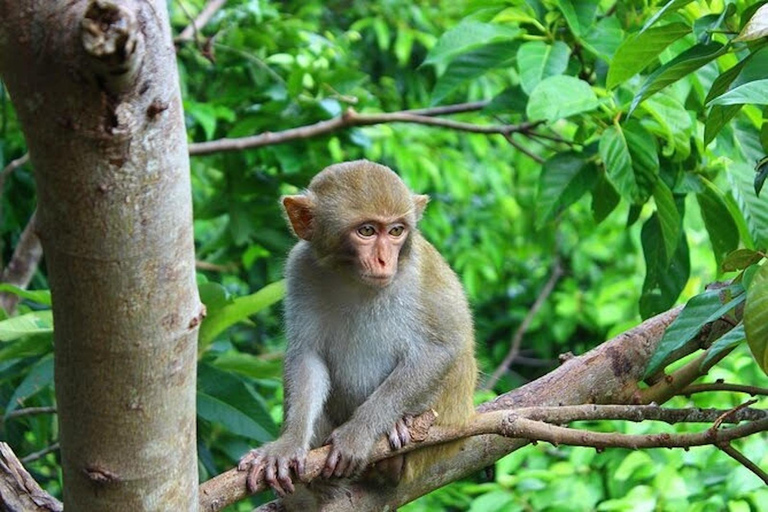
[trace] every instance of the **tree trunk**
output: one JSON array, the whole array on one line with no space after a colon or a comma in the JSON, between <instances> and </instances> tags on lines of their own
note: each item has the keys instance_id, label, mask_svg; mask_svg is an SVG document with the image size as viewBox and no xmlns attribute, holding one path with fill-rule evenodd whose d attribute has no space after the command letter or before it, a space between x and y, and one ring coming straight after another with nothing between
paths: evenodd
<instances>
[{"instance_id":1,"label":"tree trunk","mask_svg":"<svg viewBox=\"0 0 768 512\"><path fill-rule=\"evenodd\" d=\"M196 290L188 155L174 54L164 0L94 0L90 1L0 0L0 76L6 83L25 133L38 186L38 231L43 245L52 292L55 329L55 384L59 415L65 509L73 511L188 511L197 509L197 484L195 402L197 329L203 312Z\"/></svg>"}]
</instances>

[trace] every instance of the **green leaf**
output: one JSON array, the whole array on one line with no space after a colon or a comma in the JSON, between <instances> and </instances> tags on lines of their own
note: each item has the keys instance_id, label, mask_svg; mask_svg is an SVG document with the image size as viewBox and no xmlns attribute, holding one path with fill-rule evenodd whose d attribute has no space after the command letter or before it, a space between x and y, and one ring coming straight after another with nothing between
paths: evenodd
<instances>
[{"instance_id":1,"label":"green leaf","mask_svg":"<svg viewBox=\"0 0 768 512\"><path fill-rule=\"evenodd\" d=\"M197 398L198 416L208 421L219 423L226 427L232 433L250 438L263 443L274 439L278 430L271 417L262 398L255 391L252 386L241 378L233 374L219 370L207 364L200 364L198 370L198 393Z\"/></svg>"},{"instance_id":2,"label":"green leaf","mask_svg":"<svg viewBox=\"0 0 768 512\"><path fill-rule=\"evenodd\" d=\"M751 249L741 248L743 249L738 249L728 254L723 261L721 267L724 272L743 270L763 259L763 255L759 252Z\"/></svg>"},{"instance_id":3,"label":"green leaf","mask_svg":"<svg viewBox=\"0 0 768 512\"><path fill-rule=\"evenodd\" d=\"M623 125L623 131L631 157L634 175L638 188L639 194L634 202L643 203L651 196L655 183L658 178L660 165L655 138L641 123L635 120L631 120Z\"/></svg>"},{"instance_id":4,"label":"green leaf","mask_svg":"<svg viewBox=\"0 0 768 512\"><path fill-rule=\"evenodd\" d=\"M532 92L526 109L527 117L531 120L543 120L552 121L595 109L598 107L598 101L594 92L588 83L574 77L558 75L546 78L537 85Z\"/></svg>"},{"instance_id":5,"label":"green leaf","mask_svg":"<svg viewBox=\"0 0 768 512\"><path fill-rule=\"evenodd\" d=\"M711 101L709 105L730 105L759 104L764 105L768 104L768 91L765 90L768 86L768 79L753 81L737 87L717 97Z\"/></svg>"},{"instance_id":6,"label":"green leaf","mask_svg":"<svg viewBox=\"0 0 768 512\"><path fill-rule=\"evenodd\" d=\"M604 17L591 29L587 33L582 35L581 41L586 49L606 62L610 62L623 40L624 32L618 19L614 17Z\"/></svg>"},{"instance_id":7,"label":"green leaf","mask_svg":"<svg viewBox=\"0 0 768 512\"><path fill-rule=\"evenodd\" d=\"M629 38L619 46L611 61L607 77L607 87L611 89L621 84L641 71L657 58L659 54L673 42L690 33L690 27L683 23L672 23L664 26L650 29Z\"/></svg>"},{"instance_id":8,"label":"green leaf","mask_svg":"<svg viewBox=\"0 0 768 512\"><path fill-rule=\"evenodd\" d=\"M731 214L720 191L712 184L700 177L705 186L702 192L696 195L704 223L708 233L718 267L725 270L723 264L727 255L737 248L740 241L738 227Z\"/></svg>"},{"instance_id":9,"label":"green leaf","mask_svg":"<svg viewBox=\"0 0 768 512\"><path fill-rule=\"evenodd\" d=\"M765 201L757 196L754 189L754 172L751 166L737 162L729 165L727 176L738 206L747 224L754 246L760 248L768 247L768 208Z\"/></svg>"},{"instance_id":10,"label":"green leaf","mask_svg":"<svg viewBox=\"0 0 768 512\"><path fill-rule=\"evenodd\" d=\"M522 90L519 85L515 85L506 89L496 96L483 110L484 113L492 114L511 113L524 113L527 103L527 98L525 94Z\"/></svg>"},{"instance_id":11,"label":"green leaf","mask_svg":"<svg viewBox=\"0 0 768 512\"><path fill-rule=\"evenodd\" d=\"M660 224L661 232L664 248L668 263L674 252L680 239L682 224L682 219L677 209L672 192L662 180L657 180L653 195L656 206Z\"/></svg>"},{"instance_id":12,"label":"green leaf","mask_svg":"<svg viewBox=\"0 0 768 512\"><path fill-rule=\"evenodd\" d=\"M517 50L517 66L522 89L529 95L544 78L563 74L567 67L571 49L562 41L557 41L553 44L548 44L542 41L534 41L522 44Z\"/></svg>"},{"instance_id":13,"label":"green leaf","mask_svg":"<svg viewBox=\"0 0 768 512\"><path fill-rule=\"evenodd\" d=\"M641 231L641 240L646 266L646 274L639 303L640 313L644 319L667 310L673 305L684 288L690 273L690 266L688 246L685 236L681 236L672 258L668 258L666 254L661 226L658 214L654 213L645 223Z\"/></svg>"},{"instance_id":14,"label":"green leaf","mask_svg":"<svg viewBox=\"0 0 768 512\"><path fill-rule=\"evenodd\" d=\"M452 29L444 33L429 52L424 63L439 66L447 65L455 56L495 42L514 40L521 32L518 28L488 23L484 23L472 20L464 20Z\"/></svg>"},{"instance_id":15,"label":"green leaf","mask_svg":"<svg viewBox=\"0 0 768 512\"><path fill-rule=\"evenodd\" d=\"M567 0L556 0L555 4L559 7L572 33L577 36L583 35L594 23L599 2L595 0L581 0L574 2Z\"/></svg>"},{"instance_id":16,"label":"green leaf","mask_svg":"<svg viewBox=\"0 0 768 512\"><path fill-rule=\"evenodd\" d=\"M686 76L725 53L729 47L717 42L698 44L685 51L652 73L647 79L632 101L628 115L629 117L639 104L644 100L667 86Z\"/></svg>"},{"instance_id":17,"label":"green leaf","mask_svg":"<svg viewBox=\"0 0 768 512\"><path fill-rule=\"evenodd\" d=\"M706 146L713 141L720 131L741 109L743 105L731 105L727 106L715 105L709 111L706 116L705 124L704 143Z\"/></svg>"},{"instance_id":18,"label":"green leaf","mask_svg":"<svg viewBox=\"0 0 768 512\"><path fill-rule=\"evenodd\" d=\"M756 173L754 183L754 188L756 196L760 197L759 196L765 182L768 177L768 156L759 161L756 166ZM764 129L766 124L768 123L764 123Z\"/></svg>"},{"instance_id":19,"label":"green leaf","mask_svg":"<svg viewBox=\"0 0 768 512\"><path fill-rule=\"evenodd\" d=\"M586 165L583 156L572 152L556 154L543 164L539 182L538 201L539 209L536 224L539 228L558 213L574 203L589 190L593 188L598 178L598 174L593 166Z\"/></svg>"},{"instance_id":20,"label":"green leaf","mask_svg":"<svg viewBox=\"0 0 768 512\"><path fill-rule=\"evenodd\" d=\"M655 14L645 23L640 31L642 33L646 31L660 19L669 14L674 12L690 3L693 0L670 0Z\"/></svg>"},{"instance_id":21,"label":"green leaf","mask_svg":"<svg viewBox=\"0 0 768 512\"><path fill-rule=\"evenodd\" d=\"M747 301L744 311L744 324L747 341L753 356L762 370L768 375L768 264L763 264L753 277L747 292Z\"/></svg>"},{"instance_id":22,"label":"green leaf","mask_svg":"<svg viewBox=\"0 0 768 512\"><path fill-rule=\"evenodd\" d=\"M743 322L739 322L736 326L714 342L707 351L706 355L700 366L704 368L721 353L732 348L741 343L745 340L745 332Z\"/></svg>"},{"instance_id":23,"label":"green leaf","mask_svg":"<svg viewBox=\"0 0 768 512\"><path fill-rule=\"evenodd\" d=\"M37 334L25 336L5 345L0 351L0 362L5 362L24 357L37 356L52 352L53 348L53 343L52 332L41 334Z\"/></svg>"},{"instance_id":24,"label":"green leaf","mask_svg":"<svg viewBox=\"0 0 768 512\"><path fill-rule=\"evenodd\" d=\"M601 174L599 181L596 184L592 192L592 211L594 220L598 224L605 220L612 211L614 211L620 200L620 196L611 183L604 174Z\"/></svg>"},{"instance_id":25,"label":"green leaf","mask_svg":"<svg viewBox=\"0 0 768 512\"><path fill-rule=\"evenodd\" d=\"M0 321L0 341L12 341L27 335L38 334L50 334L53 330L53 322L52 311L46 310L44 311L37 311Z\"/></svg>"},{"instance_id":26,"label":"green leaf","mask_svg":"<svg viewBox=\"0 0 768 512\"><path fill-rule=\"evenodd\" d=\"M439 77L432 94L431 104L435 105L439 103L449 94L460 86L484 74L491 69L511 66L516 58L515 45L506 42L487 45L456 57Z\"/></svg>"},{"instance_id":27,"label":"green leaf","mask_svg":"<svg viewBox=\"0 0 768 512\"><path fill-rule=\"evenodd\" d=\"M30 368L28 373L19 385L14 391L6 407L4 417L8 417L9 414L23 404L25 400L33 396L43 389L53 385L53 354L49 354L41 358Z\"/></svg>"},{"instance_id":28,"label":"green leaf","mask_svg":"<svg viewBox=\"0 0 768 512\"><path fill-rule=\"evenodd\" d=\"M609 180L623 197L630 202L635 202L639 195L639 191L632 168L632 160L622 128L618 126L610 126L603 132L599 142L599 153L604 163Z\"/></svg>"},{"instance_id":29,"label":"green leaf","mask_svg":"<svg viewBox=\"0 0 768 512\"><path fill-rule=\"evenodd\" d=\"M663 151L664 155L670 157L674 155L674 161L680 161L686 159L691 153L691 140L694 134L693 130L695 125L690 112L673 96L665 94L660 94L650 98L643 103L643 107L653 118L657 122L660 129L648 128L667 139L667 144Z\"/></svg>"},{"instance_id":30,"label":"green leaf","mask_svg":"<svg viewBox=\"0 0 768 512\"><path fill-rule=\"evenodd\" d=\"M211 364L221 370L228 372L235 372L254 379L279 378L281 374L282 366L282 358L273 358L266 359L252 354L235 351L231 351L219 355Z\"/></svg>"},{"instance_id":31,"label":"green leaf","mask_svg":"<svg viewBox=\"0 0 768 512\"><path fill-rule=\"evenodd\" d=\"M215 338L219 334L231 326L242 321L277 302L283 298L285 293L285 285L283 280L270 284L250 295L236 298L229 304L215 311L204 320L200 328L199 341L199 352L204 351Z\"/></svg>"},{"instance_id":32,"label":"green leaf","mask_svg":"<svg viewBox=\"0 0 768 512\"><path fill-rule=\"evenodd\" d=\"M645 375L650 375L658 371L669 355L682 347L697 335L704 325L717 319L732 310L746 299L746 295L741 293L728 300L735 288L723 288L725 289L708 290L690 299L674 322L668 327L649 362Z\"/></svg>"},{"instance_id":33,"label":"green leaf","mask_svg":"<svg viewBox=\"0 0 768 512\"><path fill-rule=\"evenodd\" d=\"M4 292L11 293L23 299L27 299L36 303L50 307L52 304L50 290L39 290L29 291L7 283L0 284L0 292Z\"/></svg>"}]
</instances>

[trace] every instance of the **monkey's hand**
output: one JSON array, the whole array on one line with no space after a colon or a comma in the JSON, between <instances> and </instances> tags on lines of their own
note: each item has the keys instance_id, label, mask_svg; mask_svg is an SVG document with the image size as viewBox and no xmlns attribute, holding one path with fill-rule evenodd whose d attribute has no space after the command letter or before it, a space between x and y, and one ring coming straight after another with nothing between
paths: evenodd
<instances>
[{"instance_id":1,"label":"monkey's hand","mask_svg":"<svg viewBox=\"0 0 768 512\"><path fill-rule=\"evenodd\" d=\"M377 436L364 427L361 428L353 422L347 422L333 431L326 442L331 444L331 450L328 456L322 473L323 477L328 478L332 476L339 477L349 477L360 474L368 463L377 438Z\"/></svg>"},{"instance_id":2,"label":"monkey's hand","mask_svg":"<svg viewBox=\"0 0 768 512\"><path fill-rule=\"evenodd\" d=\"M392 450L397 450L408 445L412 441L409 428L413 421L413 416L407 415L397 420L394 426L388 435L388 440Z\"/></svg>"},{"instance_id":3,"label":"monkey's hand","mask_svg":"<svg viewBox=\"0 0 768 512\"><path fill-rule=\"evenodd\" d=\"M307 448L282 437L261 447L250 451L241 458L238 465L238 471L248 471L246 479L247 487L252 493L256 488L259 480L262 475L265 482L281 497L294 492L295 488L291 476L292 469L300 480L304 473Z\"/></svg>"}]
</instances>

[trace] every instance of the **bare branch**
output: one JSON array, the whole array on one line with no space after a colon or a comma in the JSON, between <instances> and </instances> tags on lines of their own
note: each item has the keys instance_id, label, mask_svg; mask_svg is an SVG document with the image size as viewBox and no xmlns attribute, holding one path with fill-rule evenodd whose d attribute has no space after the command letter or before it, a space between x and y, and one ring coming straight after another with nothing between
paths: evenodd
<instances>
[{"instance_id":1,"label":"bare branch","mask_svg":"<svg viewBox=\"0 0 768 512\"><path fill-rule=\"evenodd\" d=\"M213 141L189 144L190 155L205 155L217 152L249 149L301 140L328 134L347 128L399 122L427 125L474 133L508 135L529 130L542 123L540 122L526 122L516 125L481 125L445 119L439 119L432 117L441 113L453 113L481 109L485 102L475 102L475 103L410 111L370 114L361 114L350 108L342 116L310 125L277 132L267 132L258 135L234 139L221 139Z\"/></svg>"},{"instance_id":2,"label":"bare branch","mask_svg":"<svg viewBox=\"0 0 768 512\"><path fill-rule=\"evenodd\" d=\"M28 162L30 157L28 152L24 155L16 159L11 161L0 173L0 191L1 193L4 186L4 183L8 176L9 175L18 168L24 165Z\"/></svg>"},{"instance_id":3,"label":"bare branch","mask_svg":"<svg viewBox=\"0 0 768 512\"><path fill-rule=\"evenodd\" d=\"M209 0L209 1L200 12L196 18L175 38L175 42L185 42L197 39L197 34L210 20L217 11L223 7L227 0Z\"/></svg>"},{"instance_id":4,"label":"bare branch","mask_svg":"<svg viewBox=\"0 0 768 512\"><path fill-rule=\"evenodd\" d=\"M11 284L25 289L34 275L43 254L41 243L36 231L36 211L28 222L18 241L11 260L0 275L0 282ZM6 292L0 292L0 307L9 313L14 310L19 301L19 296Z\"/></svg>"},{"instance_id":5,"label":"bare branch","mask_svg":"<svg viewBox=\"0 0 768 512\"><path fill-rule=\"evenodd\" d=\"M13 452L8 444L1 442L0 447L0 509L11 511L34 511L63 512L63 506L60 502L45 492L29 474Z\"/></svg>"},{"instance_id":6,"label":"bare branch","mask_svg":"<svg viewBox=\"0 0 768 512\"><path fill-rule=\"evenodd\" d=\"M22 463L28 464L37 460L43 457L49 453L51 453L60 449L60 443L56 442L37 452L33 452L22 458Z\"/></svg>"},{"instance_id":7,"label":"bare branch","mask_svg":"<svg viewBox=\"0 0 768 512\"><path fill-rule=\"evenodd\" d=\"M7 415L6 419L46 414L55 414L57 411L56 407L28 407L30 408L17 409L13 411Z\"/></svg>"},{"instance_id":8,"label":"bare branch","mask_svg":"<svg viewBox=\"0 0 768 512\"><path fill-rule=\"evenodd\" d=\"M718 445L721 450L737 461L748 469L761 479L768 486L768 474L753 462L728 443L722 443Z\"/></svg>"},{"instance_id":9,"label":"bare branch","mask_svg":"<svg viewBox=\"0 0 768 512\"><path fill-rule=\"evenodd\" d=\"M746 393L752 396L763 395L768 396L768 388L763 388L754 386L750 386L738 384L732 384L721 382L717 382L713 383L706 383L688 386L681 391L679 395L686 396L697 393L719 391L724 391Z\"/></svg>"},{"instance_id":10,"label":"bare branch","mask_svg":"<svg viewBox=\"0 0 768 512\"><path fill-rule=\"evenodd\" d=\"M553 290L557 282L562 275L563 271L559 257L554 262L552 273L514 334L508 354L483 386L483 389L492 389L493 387L519 353L520 346L523 338L535 316L541 308Z\"/></svg>"}]
</instances>

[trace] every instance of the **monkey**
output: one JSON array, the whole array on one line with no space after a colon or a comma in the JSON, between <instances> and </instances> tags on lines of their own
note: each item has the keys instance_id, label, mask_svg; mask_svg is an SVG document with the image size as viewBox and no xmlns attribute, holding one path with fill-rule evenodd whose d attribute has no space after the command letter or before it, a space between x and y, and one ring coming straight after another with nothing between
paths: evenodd
<instances>
[{"instance_id":1,"label":"monkey","mask_svg":"<svg viewBox=\"0 0 768 512\"><path fill-rule=\"evenodd\" d=\"M298 239L285 264L286 288L284 311L287 344L284 361L284 420L280 438L245 454L237 467L247 472L248 487L253 489L263 471L265 481L281 498L295 491L291 471L301 480L307 451L325 444L332 445L321 476L326 479L333 477L358 478L366 467L377 439L386 435L393 449L409 443L406 419L431 409L437 413L435 425L464 426L474 415L473 399L477 370L474 352L474 328L468 302L458 278L435 248L420 234L417 225L430 197L412 193L395 172L385 166L362 159L329 166L315 176L304 193L280 198L290 227ZM396 479L412 479L435 461L453 454L461 442L406 453L402 468L395 462Z\"/></svg>"}]
</instances>

